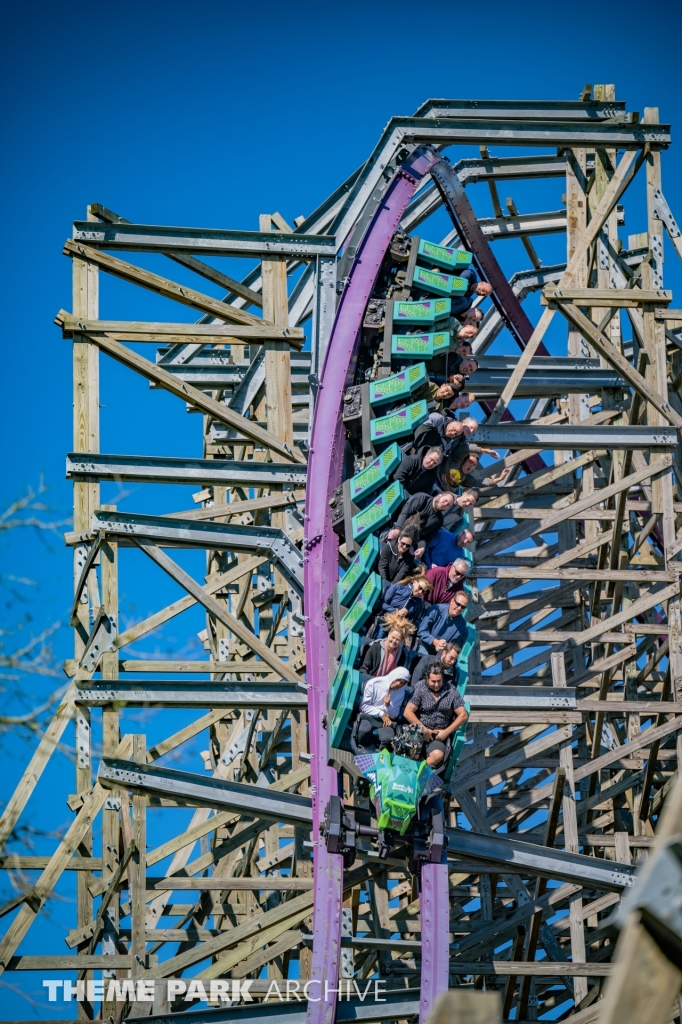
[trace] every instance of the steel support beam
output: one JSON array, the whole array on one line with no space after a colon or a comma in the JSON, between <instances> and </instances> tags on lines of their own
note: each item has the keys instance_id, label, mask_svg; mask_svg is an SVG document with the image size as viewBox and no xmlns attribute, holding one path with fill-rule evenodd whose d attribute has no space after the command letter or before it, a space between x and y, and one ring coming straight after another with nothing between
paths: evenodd
<instances>
[{"instance_id":1,"label":"steel support beam","mask_svg":"<svg viewBox=\"0 0 682 1024\"><path fill-rule=\"evenodd\" d=\"M319 256L335 256L335 238L324 235L303 235L281 232L256 232L186 227L172 227L120 222L111 223L76 221L73 226L73 239L97 247L119 250L187 253L220 256L254 257L260 259L264 256L288 256L302 260L315 259Z\"/></svg>"},{"instance_id":2,"label":"steel support beam","mask_svg":"<svg viewBox=\"0 0 682 1024\"><path fill-rule=\"evenodd\" d=\"M122 787L155 796L181 800L192 805L247 813L252 817L309 828L312 823L311 799L297 794L275 792L262 787L194 774L151 765L141 766L135 762L105 757L100 762L97 779L105 788Z\"/></svg>"},{"instance_id":3,"label":"steel support beam","mask_svg":"<svg viewBox=\"0 0 682 1024\"><path fill-rule=\"evenodd\" d=\"M571 709L576 707L576 692L574 687L564 687L556 688L525 686L501 686L476 684L467 691L466 698L473 710L488 708L499 710L544 710Z\"/></svg>"},{"instance_id":4,"label":"steel support beam","mask_svg":"<svg viewBox=\"0 0 682 1024\"><path fill-rule=\"evenodd\" d=\"M274 1002L235 1003L231 1006L218 1009L201 1008L189 1012L126 1018L126 1024L306 1024L306 1000L301 994L301 1001L298 1001L294 982L290 982L292 996L290 1001ZM414 1018L419 1010L419 993L415 991L402 993L391 993L387 991L379 1000L374 1001L374 981L358 981L357 983L362 997L368 984L366 1001L340 999L337 1006L335 1019L338 1024L382 1024L387 1020L402 1020ZM316 993L320 988L324 999L324 982L319 982L309 989L311 997L317 998ZM264 983L254 982L251 991L256 996L258 985ZM286 981L279 981L282 993L286 993ZM353 982L349 981L349 991L355 993Z\"/></svg>"},{"instance_id":5,"label":"steel support beam","mask_svg":"<svg viewBox=\"0 0 682 1024\"><path fill-rule=\"evenodd\" d=\"M634 885L636 870L632 865L601 860L593 857L554 849L551 850L504 836L483 834L458 828L447 830L448 840L448 855L451 859L454 854L492 864L502 868L506 865L513 868L524 868L530 874L555 880L562 880L581 885L588 885L610 891L619 891Z\"/></svg>"},{"instance_id":6,"label":"steel support beam","mask_svg":"<svg viewBox=\"0 0 682 1024\"><path fill-rule=\"evenodd\" d=\"M593 99L586 101L547 101L429 99L419 107L414 116L426 118L500 118L525 121L530 120L570 121L585 122L617 120L634 121L635 115L626 111L626 101L604 101Z\"/></svg>"},{"instance_id":7,"label":"steel support beam","mask_svg":"<svg viewBox=\"0 0 682 1024\"><path fill-rule=\"evenodd\" d=\"M125 538L148 539L160 546L192 547L239 552L264 553L274 562L290 584L302 595L303 562L301 554L284 531L271 527L228 525L130 513L108 512L97 510L92 517L92 528L95 532L102 530L106 535L120 537L125 544Z\"/></svg>"},{"instance_id":8,"label":"steel support beam","mask_svg":"<svg viewBox=\"0 0 682 1024\"><path fill-rule=\"evenodd\" d=\"M210 708L299 710L307 708L307 697L304 684L298 685L293 682L272 683L208 683L204 681L174 682L159 680L130 681L117 679L104 682L84 682L77 685L76 702L83 705L97 707L112 704L119 706L201 709ZM230 662L225 662L225 671L229 672Z\"/></svg>"},{"instance_id":9,"label":"steel support beam","mask_svg":"<svg viewBox=\"0 0 682 1024\"><path fill-rule=\"evenodd\" d=\"M506 448L532 448L544 450L635 449L648 449L654 451L671 451L678 443L678 432L671 426L652 427L644 426L584 426L580 424L538 425L512 422L479 427L476 433L476 443Z\"/></svg>"},{"instance_id":10,"label":"steel support beam","mask_svg":"<svg viewBox=\"0 0 682 1024\"><path fill-rule=\"evenodd\" d=\"M304 465L247 461L172 458L148 456L114 455L95 453L68 453L66 464L67 479L186 484L205 486L246 487L258 487L291 484L301 487L305 485L307 470Z\"/></svg>"}]
</instances>

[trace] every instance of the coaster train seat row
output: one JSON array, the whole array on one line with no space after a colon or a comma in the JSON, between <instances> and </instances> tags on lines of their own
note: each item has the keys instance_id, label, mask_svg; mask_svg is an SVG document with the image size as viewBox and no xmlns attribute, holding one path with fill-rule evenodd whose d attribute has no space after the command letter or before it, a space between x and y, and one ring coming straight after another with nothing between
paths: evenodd
<instances>
[{"instance_id":1,"label":"coaster train seat row","mask_svg":"<svg viewBox=\"0 0 682 1024\"><path fill-rule=\"evenodd\" d=\"M466 739L466 722L451 737L442 763L433 770L422 757L397 753L388 742L375 752L353 753L351 737L363 686L359 665L365 629L380 604L383 582L376 570L381 535L390 525L409 495L393 476L415 432L430 414L428 398L416 397L434 379L445 379L462 323L453 317L451 308L462 309L470 281L457 273L469 270L473 258L467 250L442 246L397 232L390 245L365 314L354 382L346 389L342 414L347 436L344 481L331 500L333 525L340 539L341 573L328 614L338 662L329 696L327 722L329 763L348 775L357 800L352 804L332 796L325 813L325 837L329 852L342 853L349 867L359 849L372 850L380 856L404 857L417 875L423 861L441 863L446 848L445 811L450 782ZM476 640L476 630L470 622L457 662L457 688L463 698L467 692L469 657ZM458 528L472 526L465 512ZM467 550L464 556L473 563L473 555Z\"/></svg>"}]
</instances>

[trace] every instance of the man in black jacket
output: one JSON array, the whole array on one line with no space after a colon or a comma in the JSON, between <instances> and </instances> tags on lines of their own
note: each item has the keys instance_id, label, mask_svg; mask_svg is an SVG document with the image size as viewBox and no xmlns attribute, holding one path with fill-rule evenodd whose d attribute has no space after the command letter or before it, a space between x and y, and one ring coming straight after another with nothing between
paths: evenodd
<instances>
[{"instance_id":1,"label":"man in black jacket","mask_svg":"<svg viewBox=\"0 0 682 1024\"><path fill-rule=\"evenodd\" d=\"M409 519L415 526L415 542L418 546L415 551L415 557L420 558L423 553L425 544L443 526L444 516L452 507L455 502L455 496L450 492L443 492L434 496L419 492L407 498L397 518L396 524L389 532L386 539L390 541L396 539L403 530Z\"/></svg>"},{"instance_id":2,"label":"man in black jacket","mask_svg":"<svg viewBox=\"0 0 682 1024\"><path fill-rule=\"evenodd\" d=\"M407 494L430 493L438 475L438 469L443 458L443 450L439 447L423 447L414 455L404 455L398 467L393 475L393 479L401 483Z\"/></svg>"},{"instance_id":3,"label":"man in black jacket","mask_svg":"<svg viewBox=\"0 0 682 1024\"><path fill-rule=\"evenodd\" d=\"M462 459L468 451L467 439L469 434L465 424L455 419L447 419L438 413L433 413L427 419L415 432L412 450L418 450L425 446L442 448L444 456L452 457L462 451Z\"/></svg>"},{"instance_id":4,"label":"man in black jacket","mask_svg":"<svg viewBox=\"0 0 682 1024\"><path fill-rule=\"evenodd\" d=\"M412 535L408 533L401 533L395 541L386 541L381 547L378 562L378 572L380 577L389 583L398 583L417 566L412 549Z\"/></svg>"},{"instance_id":5,"label":"man in black jacket","mask_svg":"<svg viewBox=\"0 0 682 1024\"><path fill-rule=\"evenodd\" d=\"M437 654L432 655L426 654L419 659L412 674L411 683L412 687L427 677L429 668L438 663L443 671L444 683L456 684L457 672L456 663L461 650L457 644L450 642Z\"/></svg>"}]
</instances>

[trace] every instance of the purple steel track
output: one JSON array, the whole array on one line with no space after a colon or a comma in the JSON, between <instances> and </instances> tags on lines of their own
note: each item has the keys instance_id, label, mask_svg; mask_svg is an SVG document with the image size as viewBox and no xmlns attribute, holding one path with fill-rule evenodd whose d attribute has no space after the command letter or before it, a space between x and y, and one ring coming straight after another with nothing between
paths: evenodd
<instances>
[{"instance_id":1,"label":"purple steel track","mask_svg":"<svg viewBox=\"0 0 682 1024\"><path fill-rule=\"evenodd\" d=\"M423 177L440 157L432 150L416 150L395 174L383 195L360 244L338 306L321 373L320 388L313 418L306 493L304 556L305 630L311 763L314 858L314 917L311 980L320 983L322 1000L308 1003L307 1024L334 1024L336 1003L324 1000L324 984L338 989L341 912L343 892L343 864L341 855L328 853L319 828L329 796L337 793L338 778L335 770L327 765L327 733L323 725L331 676L331 653L324 608L338 578L338 541L332 529L329 502L332 492L341 482L344 436L340 413L347 375L359 337L361 323L382 261L407 205ZM448 984L438 988L429 971L422 981L434 995ZM449 921L445 930L445 948L447 957ZM429 903L436 894L430 885Z\"/></svg>"},{"instance_id":2,"label":"purple steel track","mask_svg":"<svg viewBox=\"0 0 682 1024\"><path fill-rule=\"evenodd\" d=\"M424 1022L430 1011L437 996L449 987L449 956L450 908L447 857L445 851L442 864L424 863L421 873L421 892L420 896L422 955L420 1005L420 1024Z\"/></svg>"}]
</instances>

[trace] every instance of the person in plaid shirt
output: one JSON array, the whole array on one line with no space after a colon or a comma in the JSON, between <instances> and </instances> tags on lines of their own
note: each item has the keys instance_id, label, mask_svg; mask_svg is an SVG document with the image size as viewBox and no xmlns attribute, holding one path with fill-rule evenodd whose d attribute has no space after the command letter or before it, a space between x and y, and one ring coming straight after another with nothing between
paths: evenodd
<instances>
[{"instance_id":1,"label":"person in plaid shirt","mask_svg":"<svg viewBox=\"0 0 682 1024\"><path fill-rule=\"evenodd\" d=\"M426 748L426 762L432 768L436 768L442 763L445 755L447 740L468 718L463 699L456 688L450 684L444 684L442 668L437 665L431 665L426 678L418 682L403 713L407 722L422 726Z\"/></svg>"}]
</instances>

